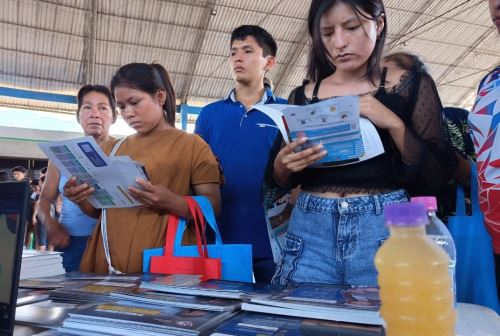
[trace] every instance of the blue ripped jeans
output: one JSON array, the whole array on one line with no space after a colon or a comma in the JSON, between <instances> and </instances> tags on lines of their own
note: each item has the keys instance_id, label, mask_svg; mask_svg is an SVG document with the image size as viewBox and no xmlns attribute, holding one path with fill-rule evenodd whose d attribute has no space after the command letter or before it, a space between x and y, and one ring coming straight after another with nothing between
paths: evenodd
<instances>
[{"instance_id":1,"label":"blue ripped jeans","mask_svg":"<svg viewBox=\"0 0 500 336\"><path fill-rule=\"evenodd\" d=\"M391 192L364 196L341 198L325 198L302 192L300 194L293 211L286 237L285 245L272 282L276 284L286 284L290 282L307 282L375 286L377 285L377 274L373 260L376 252L383 241L388 238L389 233L384 224L383 210L385 205L406 202L410 199L404 189Z\"/></svg>"}]
</instances>

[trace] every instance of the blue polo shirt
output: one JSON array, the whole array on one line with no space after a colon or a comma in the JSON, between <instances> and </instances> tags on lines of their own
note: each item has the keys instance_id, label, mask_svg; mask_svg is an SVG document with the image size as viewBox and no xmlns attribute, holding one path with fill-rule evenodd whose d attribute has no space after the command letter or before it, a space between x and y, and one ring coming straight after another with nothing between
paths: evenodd
<instances>
[{"instance_id":1,"label":"blue polo shirt","mask_svg":"<svg viewBox=\"0 0 500 336\"><path fill-rule=\"evenodd\" d=\"M248 243L253 245L253 258L272 258L261 192L261 188L270 150L279 132L271 118L261 112L254 109L246 111L245 106L236 100L233 89L226 99L209 104L202 109L196 122L195 133L199 134L209 145L220 162L224 174L225 182L221 189L222 209L218 224L224 243ZM265 92L259 104L287 104L285 99L275 97L270 89L266 88Z\"/></svg>"}]
</instances>

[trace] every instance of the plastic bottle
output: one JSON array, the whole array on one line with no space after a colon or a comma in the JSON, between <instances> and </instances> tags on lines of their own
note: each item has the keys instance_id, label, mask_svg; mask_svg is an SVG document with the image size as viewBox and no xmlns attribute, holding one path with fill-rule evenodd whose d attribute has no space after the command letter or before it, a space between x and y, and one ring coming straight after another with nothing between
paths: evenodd
<instances>
[{"instance_id":1,"label":"plastic bottle","mask_svg":"<svg viewBox=\"0 0 500 336\"><path fill-rule=\"evenodd\" d=\"M34 250L35 248L35 236L33 232L31 232L29 236L28 249L30 250Z\"/></svg>"},{"instance_id":2,"label":"plastic bottle","mask_svg":"<svg viewBox=\"0 0 500 336\"><path fill-rule=\"evenodd\" d=\"M455 305L456 303L456 279L455 275L456 261L456 250L453 238L445 225L436 215L437 205L436 197L414 197L410 199L412 203L419 203L424 205L427 211L429 223L426 227L426 234L432 238L437 244L443 248L448 255L450 260L449 271L452 281L452 289Z\"/></svg>"},{"instance_id":3,"label":"plastic bottle","mask_svg":"<svg viewBox=\"0 0 500 336\"><path fill-rule=\"evenodd\" d=\"M384 208L385 219L390 231L390 237L379 249L375 257L375 264L378 271L378 284L380 288L381 307L380 314L386 325L386 336L450 336L455 335L455 328L456 314L454 309L450 275L448 271L449 257L431 238L426 235L424 226L428 223L427 212L422 204L403 203L390 205Z\"/></svg>"}]
</instances>

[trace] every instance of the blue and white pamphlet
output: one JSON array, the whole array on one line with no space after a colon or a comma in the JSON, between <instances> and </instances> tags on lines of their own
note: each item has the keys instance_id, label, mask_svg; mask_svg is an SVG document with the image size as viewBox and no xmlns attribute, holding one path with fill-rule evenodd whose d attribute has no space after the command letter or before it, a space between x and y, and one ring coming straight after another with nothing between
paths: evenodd
<instances>
[{"instance_id":1,"label":"blue and white pamphlet","mask_svg":"<svg viewBox=\"0 0 500 336\"><path fill-rule=\"evenodd\" d=\"M69 178L73 176L77 177L79 183L86 183L96 190L89 198L90 203L96 208L120 208L141 206L142 204L131 195L128 190L128 186L141 187L135 182L136 178L140 178L148 180L144 167L139 162L133 161L129 156L124 156L108 157L102 150L96 142L93 137L88 136L86 137L68 140L43 143L39 144L40 149L44 152L52 163L60 170L61 174Z\"/></svg>"},{"instance_id":2,"label":"blue and white pamphlet","mask_svg":"<svg viewBox=\"0 0 500 336\"><path fill-rule=\"evenodd\" d=\"M359 96L344 96L330 99L313 104L300 106L275 104L257 105L253 107L266 114L273 120L280 131L286 143L290 143L300 137L307 137L308 141L299 150L305 149L317 144L322 144L327 152L327 155L313 165L318 167L325 166L351 164L369 159L384 153L383 144L374 125L368 119L360 117L359 102Z\"/></svg>"}]
</instances>

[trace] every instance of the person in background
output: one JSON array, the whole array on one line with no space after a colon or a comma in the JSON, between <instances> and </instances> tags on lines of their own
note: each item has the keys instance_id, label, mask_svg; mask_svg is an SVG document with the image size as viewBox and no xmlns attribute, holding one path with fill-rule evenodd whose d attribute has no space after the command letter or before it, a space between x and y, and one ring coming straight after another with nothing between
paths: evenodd
<instances>
[{"instance_id":1,"label":"person in background","mask_svg":"<svg viewBox=\"0 0 500 336\"><path fill-rule=\"evenodd\" d=\"M38 218L43 224L47 233L49 244L53 245L55 250L63 252L63 266L67 272L78 271L81 259L89 237L93 230L97 220L86 215L75 204L65 197L62 198L62 213L58 219L54 211L54 205L67 180L53 164L49 162L38 206ZM97 143L101 146L113 139L109 134L109 128L116 119L115 103L108 88L101 85L84 85L78 92L77 96L78 108L76 114L76 118L82 128L85 135L94 137Z\"/></svg>"},{"instance_id":2,"label":"person in background","mask_svg":"<svg viewBox=\"0 0 500 336\"><path fill-rule=\"evenodd\" d=\"M142 250L164 246L168 215L175 215L189 219L189 208L183 196L195 194L207 197L210 201L216 214L220 209L220 185L221 177L218 164L209 147L199 136L182 131L175 128L176 99L172 84L166 70L159 64L131 63L121 67L112 77L110 87L122 117L137 133L106 145L103 150L109 154L114 148L117 155L127 155L144 166L149 180L136 179L140 188L130 186L129 190L132 196L145 205L141 207L106 209L106 222L101 221L90 238L81 263L80 271L101 273L142 272ZM95 190L87 184L78 184L73 176L64 187L64 194L81 207L86 213L97 217L101 216L101 211L92 207L87 199ZM108 240L102 233L105 224Z\"/></svg>"},{"instance_id":3,"label":"person in background","mask_svg":"<svg viewBox=\"0 0 500 336\"><path fill-rule=\"evenodd\" d=\"M281 186L301 186L301 191L292 213L281 259L273 279L273 283L307 282L375 286L377 282L373 258L379 246L389 235L384 223L384 207L389 204L407 202L409 197L404 187L418 185L423 192L431 196L441 190L456 166L455 156L449 150L449 145L446 141L442 115L442 106L433 80L427 73L415 68L407 71L389 65L380 67L387 30L386 12L382 0L312 0L308 16L308 26L312 41L309 57L308 72L309 83L295 90L289 102L296 105L305 105L340 96L354 95L359 97L360 114L375 126L384 147L384 154L350 165L315 168L309 166L325 156L326 152L321 143L298 152L295 151L309 139L302 137L280 149L274 161L274 181Z\"/></svg>"},{"instance_id":4,"label":"person in background","mask_svg":"<svg viewBox=\"0 0 500 336\"><path fill-rule=\"evenodd\" d=\"M39 181L38 179L34 179L30 181L30 185L31 193L28 202L27 224L25 236L25 247L28 249L35 249L37 240L36 217L36 206L39 196L40 190ZM22 181L27 179L23 176Z\"/></svg>"},{"instance_id":5,"label":"person in background","mask_svg":"<svg viewBox=\"0 0 500 336\"><path fill-rule=\"evenodd\" d=\"M27 179L26 177L27 169L22 166L17 166L11 169L12 178L16 181L22 181Z\"/></svg>"},{"instance_id":6,"label":"person in background","mask_svg":"<svg viewBox=\"0 0 500 336\"><path fill-rule=\"evenodd\" d=\"M39 235L38 225L37 220L37 206L40 194L41 188L41 184L39 179L33 179L30 183L32 192L29 199L31 216L30 219L30 224L31 224L29 229L32 234L30 237L26 237L31 239L29 242L26 242L26 246L33 247L34 249L38 249Z\"/></svg>"},{"instance_id":7,"label":"person in background","mask_svg":"<svg viewBox=\"0 0 500 336\"><path fill-rule=\"evenodd\" d=\"M45 175L41 175L39 181L39 186L40 190L38 193L35 204L34 209L33 221L35 225L36 235L37 239L36 240L36 249L42 251L46 251L47 245L47 235L45 226L40 218L38 214L39 200L41 192L45 179ZM53 212L53 205L51 208L51 215L55 215Z\"/></svg>"},{"instance_id":8,"label":"person in background","mask_svg":"<svg viewBox=\"0 0 500 336\"><path fill-rule=\"evenodd\" d=\"M468 118L469 128L471 132L475 149L477 162L480 208L483 213L486 227L492 237L495 256L495 265L498 296L500 299L500 140L499 131L500 109L500 63L481 80L473 108ZM489 11L495 27L500 36L500 0L489 0Z\"/></svg>"},{"instance_id":9,"label":"person in background","mask_svg":"<svg viewBox=\"0 0 500 336\"><path fill-rule=\"evenodd\" d=\"M196 122L195 133L199 134L209 145L221 164L225 180L221 191L223 207L218 223L224 243L253 244L253 262L254 274L257 282L269 283L275 268L270 245L261 191L261 186L271 147L279 132L272 120L263 113L252 108L253 105L263 104L286 103L286 100L274 96L271 87L271 82L264 77L276 64L277 45L270 33L258 26L244 25L235 29L231 34L229 64L235 85L226 98L208 105L202 109Z\"/></svg>"}]
</instances>

